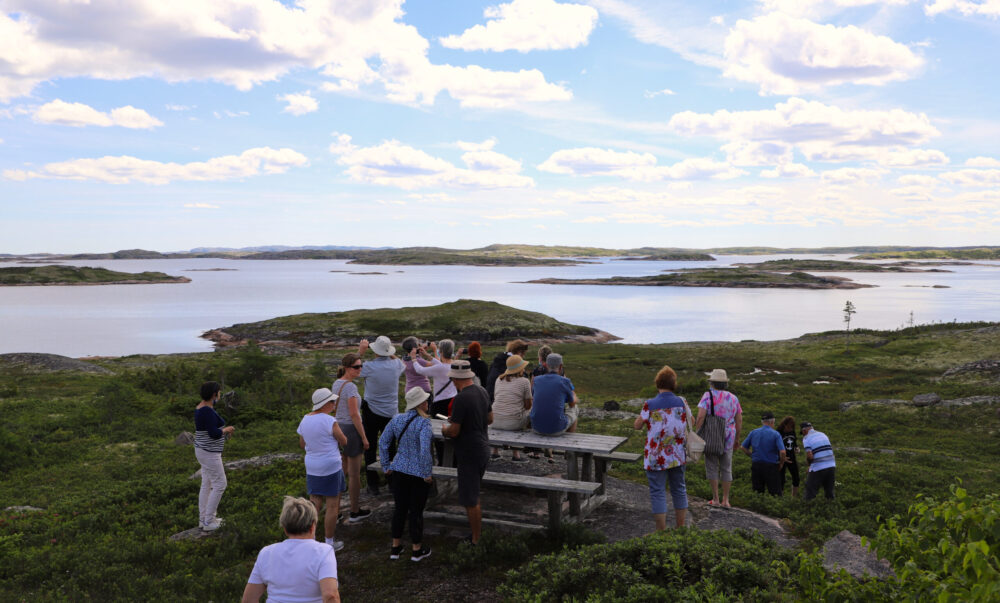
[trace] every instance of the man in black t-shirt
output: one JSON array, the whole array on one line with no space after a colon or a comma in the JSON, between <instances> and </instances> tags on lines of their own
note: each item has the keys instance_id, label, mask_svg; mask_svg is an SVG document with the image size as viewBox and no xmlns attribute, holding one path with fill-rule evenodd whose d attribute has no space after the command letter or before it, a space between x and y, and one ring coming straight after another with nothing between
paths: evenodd
<instances>
[{"instance_id":1,"label":"man in black t-shirt","mask_svg":"<svg viewBox=\"0 0 1000 603\"><path fill-rule=\"evenodd\" d=\"M490 398L486 390L482 387L474 384L474 374L467 360L454 360L448 375L459 391L454 400L450 419L442 428L443 436L455 439L455 456L457 463L458 491L459 502L466 510L472 534L466 539L474 545L478 543L481 533L482 512L479 498L481 481L489 461L489 444L488 427L493 421Z\"/></svg>"}]
</instances>

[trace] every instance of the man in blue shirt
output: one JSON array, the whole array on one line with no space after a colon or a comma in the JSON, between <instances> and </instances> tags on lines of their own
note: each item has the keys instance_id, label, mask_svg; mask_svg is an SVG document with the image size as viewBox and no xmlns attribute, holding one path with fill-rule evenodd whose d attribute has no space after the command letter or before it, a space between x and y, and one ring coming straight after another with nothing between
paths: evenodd
<instances>
[{"instance_id":1,"label":"man in blue shirt","mask_svg":"<svg viewBox=\"0 0 1000 603\"><path fill-rule=\"evenodd\" d=\"M824 489L825 497L830 500L834 499L835 473L835 461L830 440L825 434L814 429L811 423L807 421L801 424L800 431L803 437L802 444L807 456L807 460L810 464L805 486L804 500L814 499L821 485Z\"/></svg>"},{"instance_id":2,"label":"man in blue shirt","mask_svg":"<svg viewBox=\"0 0 1000 603\"><path fill-rule=\"evenodd\" d=\"M559 435L565 432L575 432L578 417L577 398L572 382L564 376L563 360L561 354L551 353L546 359L547 373L534 378L533 387L533 398L530 416L532 429L537 433L543 435Z\"/></svg>"},{"instance_id":3,"label":"man in blue shirt","mask_svg":"<svg viewBox=\"0 0 1000 603\"><path fill-rule=\"evenodd\" d=\"M741 445L741 450L752 459L751 475L753 490L763 494L765 486L770 494L778 496L782 495L781 476L781 469L786 461L786 450L781 436L774 428L775 417L771 411L765 411L762 416L762 426L750 432Z\"/></svg>"}]
</instances>

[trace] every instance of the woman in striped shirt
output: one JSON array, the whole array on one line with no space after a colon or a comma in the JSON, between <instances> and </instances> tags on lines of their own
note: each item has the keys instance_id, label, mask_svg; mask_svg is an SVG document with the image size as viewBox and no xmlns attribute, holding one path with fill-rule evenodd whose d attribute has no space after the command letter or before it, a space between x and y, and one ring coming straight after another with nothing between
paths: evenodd
<instances>
[{"instance_id":1,"label":"woman in striped shirt","mask_svg":"<svg viewBox=\"0 0 1000 603\"><path fill-rule=\"evenodd\" d=\"M225 420L215 411L214 406L220 397L221 386L216 382L206 382L201 387L200 393L202 400L197 406L195 412L195 455L201 466L202 485L199 494L199 527L204 531L213 531L222 526L222 520L216 517L216 511L222 495L227 486L227 481L221 456L226 437L234 431L234 426L226 426Z\"/></svg>"}]
</instances>

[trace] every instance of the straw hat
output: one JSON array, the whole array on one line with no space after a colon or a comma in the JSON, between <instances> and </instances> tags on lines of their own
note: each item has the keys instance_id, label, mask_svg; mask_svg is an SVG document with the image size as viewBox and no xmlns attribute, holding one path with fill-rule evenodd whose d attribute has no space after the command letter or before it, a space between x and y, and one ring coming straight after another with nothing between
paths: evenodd
<instances>
[{"instance_id":1,"label":"straw hat","mask_svg":"<svg viewBox=\"0 0 1000 603\"><path fill-rule=\"evenodd\" d=\"M405 411L409 411L418 407L430 397L430 394L418 386L415 386L408 390L405 395L406 404Z\"/></svg>"},{"instance_id":2,"label":"straw hat","mask_svg":"<svg viewBox=\"0 0 1000 603\"><path fill-rule=\"evenodd\" d=\"M523 373L524 369L528 364L520 355L511 355L506 360L506 370L502 376L515 375Z\"/></svg>"},{"instance_id":3,"label":"straw hat","mask_svg":"<svg viewBox=\"0 0 1000 603\"><path fill-rule=\"evenodd\" d=\"M335 394L333 394L331 390L327 388L321 388L314 391L312 395L312 404L313 402L312 410L317 411L329 402L336 401L339 397Z\"/></svg>"},{"instance_id":4,"label":"straw hat","mask_svg":"<svg viewBox=\"0 0 1000 603\"><path fill-rule=\"evenodd\" d=\"M713 382L724 383L728 383L728 379L727 372L723 369L714 369L708 377L708 381Z\"/></svg>"},{"instance_id":5,"label":"straw hat","mask_svg":"<svg viewBox=\"0 0 1000 603\"><path fill-rule=\"evenodd\" d=\"M375 341L375 342L370 345L370 349L378 356L391 356L395 353L395 349L390 340L387 336L378 336Z\"/></svg>"}]
</instances>

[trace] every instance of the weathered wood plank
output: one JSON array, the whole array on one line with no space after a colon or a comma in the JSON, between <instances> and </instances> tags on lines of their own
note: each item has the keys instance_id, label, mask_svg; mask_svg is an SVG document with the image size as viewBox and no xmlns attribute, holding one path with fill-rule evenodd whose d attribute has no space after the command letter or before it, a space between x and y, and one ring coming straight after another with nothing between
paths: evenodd
<instances>
[{"instance_id":1,"label":"weathered wood plank","mask_svg":"<svg viewBox=\"0 0 1000 603\"><path fill-rule=\"evenodd\" d=\"M522 488L590 495L596 493L601 484L594 482L586 482L567 479L486 471L483 477L483 484L517 487ZM431 469L433 477L443 479L457 479L457 469L452 467L435 466ZM381 472L382 468L378 461L367 466L369 470Z\"/></svg>"},{"instance_id":2,"label":"weathered wood plank","mask_svg":"<svg viewBox=\"0 0 1000 603\"><path fill-rule=\"evenodd\" d=\"M530 431L511 431L497 430L490 428L488 435L490 444L494 446L503 446L545 448L563 451L597 454L609 454L628 439L624 437L583 433L567 433L557 436L543 436ZM439 439L443 438L440 432L444 421L433 419L432 423L434 436Z\"/></svg>"},{"instance_id":3,"label":"weathered wood plank","mask_svg":"<svg viewBox=\"0 0 1000 603\"><path fill-rule=\"evenodd\" d=\"M594 454L595 458L601 458L605 460L623 462L635 462L642 459L642 454L625 452L613 452L605 454Z\"/></svg>"},{"instance_id":4,"label":"weathered wood plank","mask_svg":"<svg viewBox=\"0 0 1000 603\"><path fill-rule=\"evenodd\" d=\"M423 515L424 519L457 526L468 526L468 521L467 515L463 514L448 513L431 511L425 511ZM511 528L537 530L545 529L545 526L537 524L484 517L482 519L483 524L500 527Z\"/></svg>"},{"instance_id":5,"label":"weathered wood plank","mask_svg":"<svg viewBox=\"0 0 1000 603\"><path fill-rule=\"evenodd\" d=\"M577 453L572 451L566 451L567 471L567 479L576 481L579 480L579 470L577 462ZM580 517L580 494L573 492L568 493L569 507L569 512L572 517Z\"/></svg>"}]
</instances>

